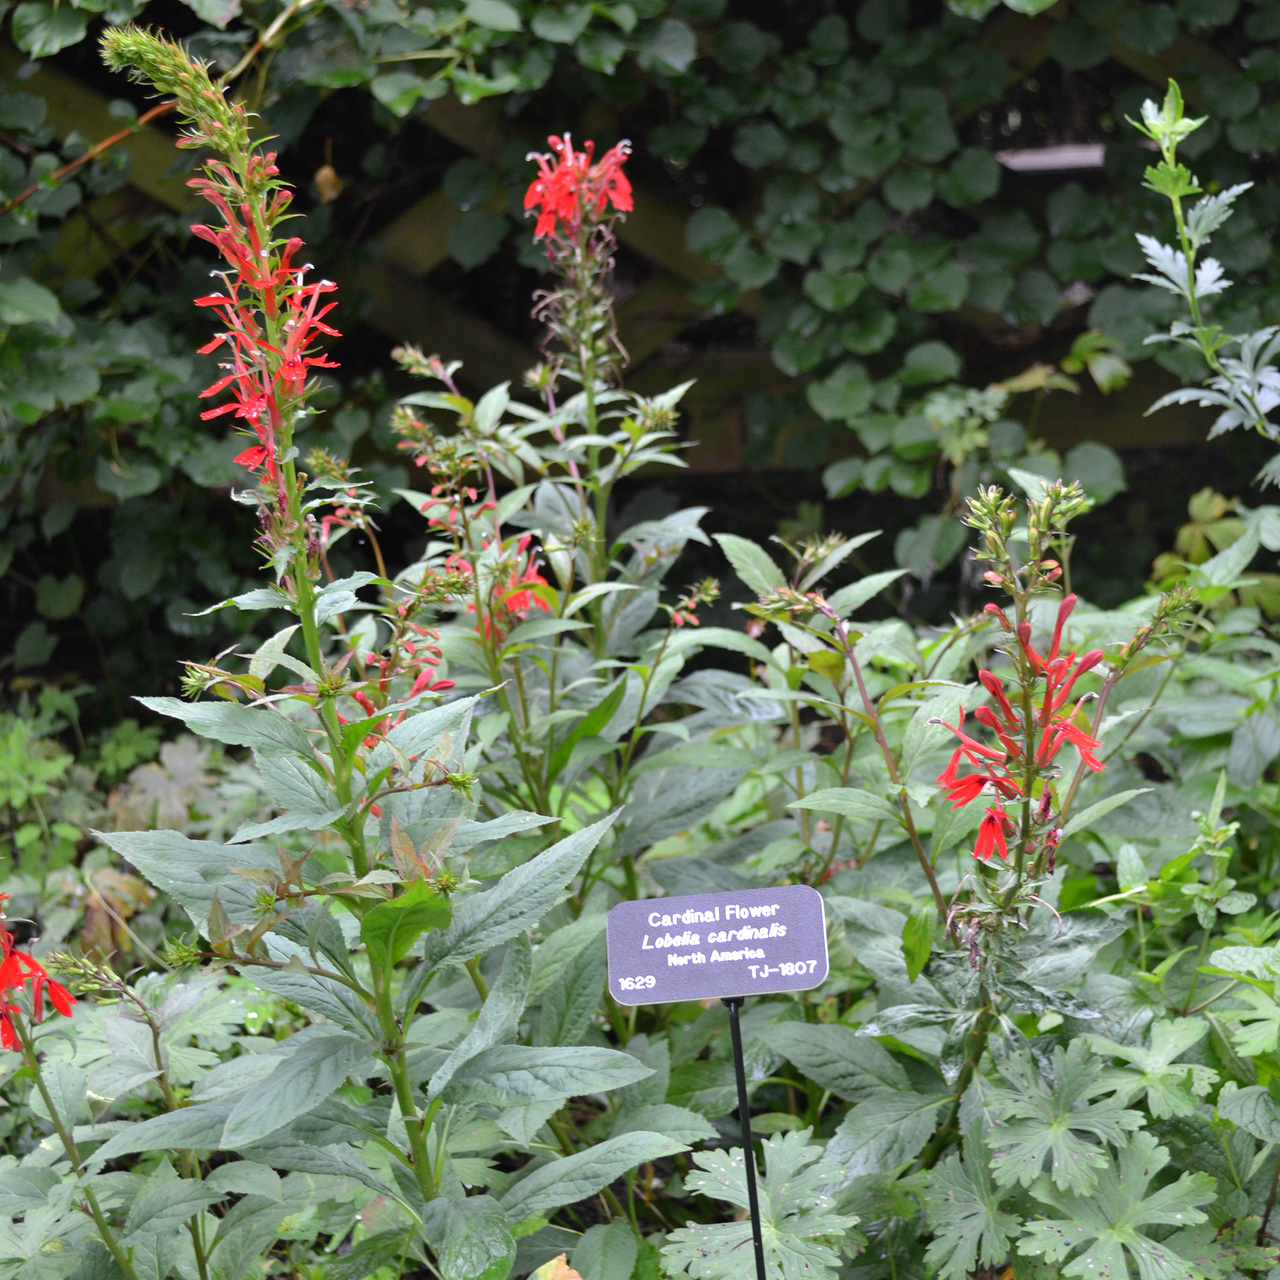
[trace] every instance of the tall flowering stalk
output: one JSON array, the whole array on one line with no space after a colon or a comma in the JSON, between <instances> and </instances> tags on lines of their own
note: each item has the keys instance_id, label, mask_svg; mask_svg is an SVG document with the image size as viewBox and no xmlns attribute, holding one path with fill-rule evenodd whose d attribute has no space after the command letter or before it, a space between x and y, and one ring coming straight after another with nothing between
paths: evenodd
<instances>
[{"instance_id":1,"label":"tall flowering stalk","mask_svg":"<svg viewBox=\"0 0 1280 1280\"><path fill-rule=\"evenodd\" d=\"M1060 603L1048 655L1043 656L1031 645L1031 623L1025 620L1015 626L996 604L986 606L1012 640L1009 652L1016 652L1022 682L1017 710L1011 703L1002 680L990 670L979 671L979 678L992 703L975 709L974 718L994 734L997 745L986 745L964 732L964 709L960 707L957 726L946 725L961 741L937 781L955 810L986 796L990 801L979 827L974 856L985 863L995 854L1008 859L1008 838L1019 832L1005 806L1034 798L1037 785L1040 797L1030 809L1029 842L1023 842L1020 861L1029 859L1035 873L1052 874L1060 830L1055 821L1054 780L1061 771L1055 759L1068 743L1076 748L1085 767L1096 773L1105 767L1093 753L1103 745L1076 723L1083 701L1070 702L1077 680L1104 660L1103 650L1060 656L1063 629L1078 599L1073 593ZM958 771L965 761L977 770L961 775Z\"/></svg>"},{"instance_id":2,"label":"tall flowering stalk","mask_svg":"<svg viewBox=\"0 0 1280 1280\"><path fill-rule=\"evenodd\" d=\"M77 1177L82 1179L77 1204L93 1222L103 1245L108 1249L126 1280L139 1280L128 1251L122 1246L92 1187L84 1177L84 1168L71 1128L71 1117L63 1116L46 1079L32 1028L43 1022L47 1012L45 1001L61 1016L71 1016L77 1000L64 985L50 977L43 965L28 953L20 950L6 923L5 909L11 895L0 892L0 1051L20 1053L25 1067L43 1102L68 1160Z\"/></svg>"},{"instance_id":3,"label":"tall flowering stalk","mask_svg":"<svg viewBox=\"0 0 1280 1280\"><path fill-rule=\"evenodd\" d=\"M1103 650L1062 653L1065 630L1078 598L1069 592L1059 602L1047 653L1032 645L1032 598L1056 591L1064 572L1059 557L1067 524L1088 505L1078 485L1051 484L1027 504L1026 559L1013 555L1018 505L998 488L981 489L969 506L964 520L981 535L980 557L987 565L985 581L1009 596L1010 607L989 603L983 609L1003 634L997 648L1009 658L1010 670L1003 675L980 669L978 677L991 702L972 714L990 736L984 741L965 732L963 707L955 725L946 724L959 743L937 781L954 809L979 801L985 805L973 852L979 863L988 864L994 856L1010 863L1013 875L999 895L1005 910L1022 901L1044 877L1052 875L1063 824L1084 775L1105 769L1099 730L1109 693L1152 639L1164 631L1186 602L1182 596L1162 598L1152 619L1110 658ZM1065 787L1062 754L1073 747L1077 763ZM1092 671L1101 678L1101 689L1086 691L1077 682Z\"/></svg>"},{"instance_id":4,"label":"tall flowering stalk","mask_svg":"<svg viewBox=\"0 0 1280 1280\"><path fill-rule=\"evenodd\" d=\"M376 1028L375 1051L387 1067L407 1135L408 1164L423 1200L435 1199L441 1188L426 1143L435 1112L420 1110L407 1060L406 1033L416 1001L403 1013L392 1004L403 947L426 928L442 928L451 917L447 894L458 884L437 859L389 857L380 823L388 796L440 786L467 795L472 780L445 749L429 757L394 746L389 735L428 699L454 686L436 672L442 657L435 632L417 619L455 591L458 575L426 575L412 588L368 572L329 582L326 548L349 527L373 536L366 510L373 497L345 463L317 449L308 458L309 475L296 468L295 432L308 415L313 370L337 367L317 348L320 338L340 336L328 322L336 285L308 279L302 240L280 234L293 195L280 178L274 155L254 147L243 107L229 103L203 67L176 44L132 27L108 30L103 39L105 61L173 96L188 128L179 144L213 152L191 184L216 208L222 224L193 230L221 254L220 289L195 301L217 315L221 328L201 351L221 353L223 373L201 396L230 398L201 414L207 420L229 415L250 441L237 460L259 479L248 500L257 504L263 550L278 587L229 601L248 608L283 607L296 614L306 661L285 653L288 631L263 648L270 656L242 671L189 662L183 690L193 697L208 692L239 704L224 741L280 755L284 734L298 771L331 799L307 820L330 827L346 847L348 865L315 886L304 879L305 860L282 855L281 870L250 873L258 893L253 925L232 919L216 898L203 929L219 962L281 969L285 962L272 958L262 939L295 907L336 897L362 922L369 977L325 971L326 977L353 992ZM377 626L350 634L343 617L365 609L354 592L375 585L384 593ZM208 727L204 709L161 698L153 708ZM269 692L265 676L281 665L302 679ZM311 708L319 725L305 715L288 721L278 713L286 701ZM346 635L321 637L325 624ZM370 768L375 750L387 758Z\"/></svg>"},{"instance_id":5,"label":"tall flowering stalk","mask_svg":"<svg viewBox=\"0 0 1280 1280\"><path fill-rule=\"evenodd\" d=\"M305 248L298 237L283 237L279 232L293 195L280 178L274 151L265 154L254 148L244 108L228 101L201 64L172 42L130 26L108 29L102 42L105 63L174 96L187 130L177 142L183 148L206 148L214 154L188 184L214 206L221 218L221 226L195 225L192 232L218 249L225 266L212 274L221 281L221 290L196 299L196 305L213 311L222 327L199 352L221 352L223 375L200 394L206 400L229 392L231 398L201 414L205 420L233 414L237 427L252 441L235 460L260 478L256 496L263 532L259 541L279 580L300 603L309 656L314 667L320 661L318 638L305 622L319 551L318 530L303 510L302 489L293 456L293 437L298 424L306 415L309 369L337 367L316 348L319 337L340 335L325 319L335 304L327 299L337 288L330 280L307 281L309 266L295 261Z\"/></svg>"},{"instance_id":6,"label":"tall flowering stalk","mask_svg":"<svg viewBox=\"0 0 1280 1280\"><path fill-rule=\"evenodd\" d=\"M575 151L569 134L548 137L551 153L529 153L540 171L525 193L525 211L538 214L533 236L542 241L553 269L563 282L558 288L537 294L534 315L548 325L552 367L542 376L552 381L561 372L578 382L590 396L596 379L608 381L627 358L618 337L608 285L616 246L613 227L616 216L633 210L632 190L623 168L631 150L629 141L619 142L593 164L594 142L588 141L582 151Z\"/></svg>"},{"instance_id":7,"label":"tall flowering stalk","mask_svg":"<svg viewBox=\"0 0 1280 1280\"><path fill-rule=\"evenodd\" d=\"M658 586L673 557L657 544L628 556L628 539L611 540L606 523L616 482L649 464L679 465L674 429L682 387L649 399L617 386L625 354L618 340L609 284L616 222L632 208L632 192L624 168L631 146L621 141L597 160L593 142L577 151L568 135L549 138L550 152L530 155L537 168L524 202L558 283L535 295L533 314L547 325L546 359L526 375L526 384L543 401L540 409L510 399L505 388L495 388L474 404L454 381L459 365L407 346L394 353L405 369L439 387L406 397L392 422L405 450L432 478L419 507L433 534L447 547L434 563L466 585L456 609L474 628L475 669L492 683L508 720L513 763L500 774L510 802L546 813L567 807L574 792L555 783L567 768L584 691L578 647L552 640L548 660L529 652L532 639L575 633L602 669L601 690L614 683L618 657L634 657L632 634L617 642L612 631L627 602ZM628 795L631 747L608 756L608 794L619 802ZM536 494L519 513L520 530L506 528L517 512L498 485L518 490L533 480ZM669 631L692 622L702 597L696 593L675 606ZM445 435L423 409L456 414L456 429ZM642 702L630 740L639 741L646 703ZM656 672L647 667L639 678L647 696ZM690 536L683 527L669 535L674 546ZM609 693L615 710L623 696L620 685ZM561 395L560 381L577 384Z\"/></svg>"}]
</instances>

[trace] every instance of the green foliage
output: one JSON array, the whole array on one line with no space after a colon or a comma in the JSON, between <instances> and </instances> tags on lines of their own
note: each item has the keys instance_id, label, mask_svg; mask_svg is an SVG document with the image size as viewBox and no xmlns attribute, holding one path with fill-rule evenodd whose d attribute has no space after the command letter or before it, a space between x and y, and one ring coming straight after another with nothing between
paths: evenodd
<instances>
[{"instance_id":1,"label":"green foliage","mask_svg":"<svg viewBox=\"0 0 1280 1280\"><path fill-rule=\"evenodd\" d=\"M223 605L289 616L275 634L187 667L186 698L148 697L141 704L219 745L168 741L129 723L71 753L75 697L48 691L0 724L0 795L18 870L6 883L25 949L76 988L74 1013L41 1021L28 983L6 978L20 1046L1 1064L0 1230L6 1275L240 1279L269 1269L357 1280L381 1271L433 1270L445 1280L503 1280L518 1270L595 1280L746 1280L753 1271L741 1148L716 1146L738 1123L725 1011L693 1004L621 1010L604 991L603 915L623 898L806 882L823 893L832 971L820 989L757 1000L742 1013L770 1270L786 1280L877 1266L953 1280L978 1272L1228 1279L1272 1270L1280 959L1268 906L1280 886L1276 640L1248 593L1258 549L1278 547L1276 508L1238 509L1173 592L1102 611L1068 594L1076 516L1124 481L1104 450L1051 458L1002 425L1009 397L1061 375L979 389L960 387L956 351L917 334L895 373L835 355L806 392L813 411L840 416L890 381L904 394L852 419L909 488L914 468L951 467L949 505L902 542L900 569L862 575L855 553L874 535L790 535L769 547L720 533L749 629L716 615L714 582L663 599L665 580L689 542L706 542L699 507L614 527L616 483L647 467L679 464L674 422L685 386L650 398L609 384L594 312L577 356L539 369L537 406L499 387L474 400L454 382L457 365L408 349L402 363L434 384L397 405L394 428L430 487L403 491L425 526L413 564L337 576L319 562L321 519L366 522L374 495L342 456L314 453L302 477L286 430L278 489L259 489L271 576ZM620 63L634 30L638 66L683 57L683 19L627 12L553 15L472 2L455 29L546 40L601 68ZM944 251L874 236L837 245L799 286L816 315L836 314L857 289L928 302L952 286ZM908 567L922 576L971 540L994 596L988 608L935 629L864 617ZM873 59L857 105L901 100L902 117L864 131L847 100L843 147L900 149L919 173L956 153L945 101L930 84L875 85ZM803 264L804 183L772 185L767 248L710 214L697 225L735 271ZM787 55L771 32L736 18L718 25L710 56L726 77L766 76ZM839 18L819 26L789 70L797 90L845 59L850 34ZM980 232L982 262L1018 266L1040 235L1027 219L993 216ZM858 12L858 37L902 63L911 37L904 10L876 2ZM36 590L50 622L72 610L76 583L63 573ZM1117 32L1151 49L1168 34L1168 18L1142 14ZM1096 335L1072 348L1077 374L1117 352ZM474 166L450 180L458 203L491 199ZM485 48L452 66L453 84L495 71ZM1176 105L1144 119L1156 135L1181 129ZM748 160L773 144L761 131L738 137ZM899 208L925 190L896 181ZM1025 496L989 485L995 468Z\"/></svg>"},{"instance_id":2,"label":"green foliage","mask_svg":"<svg viewBox=\"0 0 1280 1280\"><path fill-rule=\"evenodd\" d=\"M821 1161L822 1147L808 1144L812 1133L807 1129L794 1133L773 1135L763 1143L764 1163L760 1185L760 1220L769 1271L787 1280L812 1275L831 1280L840 1264L841 1252L855 1248L860 1236L854 1229L858 1216L839 1212L831 1189L842 1179L839 1167ZM748 1221L678 1229L670 1234L662 1251L672 1273L687 1272L695 1280L723 1280L743 1274L741 1255L747 1251L752 1231ZM693 1160L702 1172L689 1176L686 1186L741 1208L747 1208L747 1190L742 1150L725 1153L698 1153Z\"/></svg>"}]
</instances>

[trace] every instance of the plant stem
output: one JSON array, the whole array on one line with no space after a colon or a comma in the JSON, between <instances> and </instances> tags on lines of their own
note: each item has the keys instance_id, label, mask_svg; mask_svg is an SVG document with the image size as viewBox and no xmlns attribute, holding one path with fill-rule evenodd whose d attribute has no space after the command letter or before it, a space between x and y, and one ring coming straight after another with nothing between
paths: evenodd
<instances>
[{"instance_id":1,"label":"plant stem","mask_svg":"<svg viewBox=\"0 0 1280 1280\"><path fill-rule=\"evenodd\" d=\"M981 1009L970 1035L970 1046L956 1083L953 1095L954 1099L947 1118L928 1145L921 1157L922 1169L932 1169L955 1136L962 1099L977 1070L984 1052L994 1016L985 983L980 990Z\"/></svg>"},{"instance_id":2,"label":"plant stem","mask_svg":"<svg viewBox=\"0 0 1280 1280\"><path fill-rule=\"evenodd\" d=\"M117 1263L127 1280L139 1280L127 1252L120 1245L92 1189L83 1180L85 1176L82 1161L72 1136L54 1103L45 1081L25 1021L15 1010L11 1015L21 1047L21 1053L39 1092L74 1171L81 1178L85 1200L103 1243Z\"/></svg>"},{"instance_id":3,"label":"plant stem","mask_svg":"<svg viewBox=\"0 0 1280 1280\"><path fill-rule=\"evenodd\" d=\"M860 665L843 624L837 618L834 632L845 655L852 667L866 715L885 760L891 782L897 793L897 798L903 817L903 823L930 888L940 917L945 919L947 915L947 902L941 891L931 862L925 853L911 814L908 794L900 778L892 750L884 734L879 714L870 698Z\"/></svg>"}]
</instances>

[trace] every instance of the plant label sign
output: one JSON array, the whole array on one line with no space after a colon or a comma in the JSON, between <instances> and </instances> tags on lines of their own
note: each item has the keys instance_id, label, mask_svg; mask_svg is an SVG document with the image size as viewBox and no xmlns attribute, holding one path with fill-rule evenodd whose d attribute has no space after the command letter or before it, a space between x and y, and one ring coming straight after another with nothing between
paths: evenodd
<instances>
[{"instance_id":1,"label":"plant label sign","mask_svg":"<svg viewBox=\"0 0 1280 1280\"><path fill-rule=\"evenodd\" d=\"M622 902L610 911L607 921L609 991L620 1005L635 1005L753 995L808 989L824 983L829 969L823 898L816 890L803 884Z\"/></svg>"}]
</instances>

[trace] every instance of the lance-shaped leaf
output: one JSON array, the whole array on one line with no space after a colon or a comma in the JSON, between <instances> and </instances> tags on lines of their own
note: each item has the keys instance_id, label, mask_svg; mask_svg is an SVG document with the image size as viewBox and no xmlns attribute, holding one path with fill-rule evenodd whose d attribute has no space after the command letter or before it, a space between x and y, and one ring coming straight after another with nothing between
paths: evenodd
<instances>
[{"instance_id":1,"label":"lance-shaped leaf","mask_svg":"<svg viewBox=\"0 0 1280 1280\"><path fill-rule=\"evenodd\" d=\"M685 1151L688 1147L661 1134L641 1131L611 1138L570 1156L539 1167L511 1187L500 1200L510 1222L519 1222L534 1215L590 1197L636 1166Z\"/></svg>"},{"instance_id":2,"label":"lance-shaped leaf","mask_svg":"<svg viewBox=\"0 0 1280 1280\"><path fill-rule=\"evenodd\" d=\"M568 1047L544 1047L508 1044L494 1046L470 1058L454 1072L448 1086L438 1093L433 1086L433 1096L443 1096L446 1101L507 1108L534 1102L588 1094L626 1086L652 1073L632 1055L620 1051L590 1046Z\"/></svg>"},{"instance_id":3,"label":"lance-shaped leaf","mask_svg":"<svg viewBox=\"0 0 1280 1280\"><path fill-rule=\"evenodd\" d=\"M252 708L229 702L205 703L186 703L171 697L143 697L136 700L154 712L182 720L197 735L230 745L249 747L265 757L312 756L312 742L305 730L278 711L263 707Z\"/></svg>"},{"instance_id":4,"label":"lance-shaped leaf","mask_svg":"<svg viewBox=\"0 0 1280 1280\"><path fill-rule=\"evenodd\" d=\"M1030 1222L1017 1248L1024 1256L1039 1257L1054 1265L1068 1261L1061 1274L1097 1280L1130 1275L1125 1255L1132 1259L1140 1277L1162 1280L1201 1280L1203 1274L1190 1259L1180 1256L1172 1239L1157 1243L1141 1227L1172 1225L1194 1227L1207 1219L1199 1207L1214 1200L1215 1179L1204 1173L1184 1173L1177 1181L1146 1195L1150 1182L1168 1164L1169 1154L1149 1133L1137 1135L1113 1162L1109 1157L1095 1178L1096 1190L1089 1196L1056 1190L1047 1178L1038 1180L1031 1192L1060 1215Z\"/></svg>"},{"instance_id":5,"label":"lance-shaped leaf","mask_svg":"<svg viewBox=\"0 0 1280 1280\"><path fill-rule=\"evenodd\" d=\"M178 903L202 932L206 929L215 893L224 912L233 923L252 926L260 919L255 908L256 888L232 868L253 868L280 873L280 852L266 844L244 844L227 847L212 841L194 840L173 830L124 832L94 832L99 839L138 868L146 879Z\"/></svg>"},{"instance_id":6,"label":"lance-shaped leaf","mask_svg":"<svg viewBox=\"0 0 1280 1280\"><path fill-rule=\"evenodd\" d=\"M527 936L520 936L508 950L498 982L491 988L475 1023L465 1037L433 1074L430 1087L430 1097L434 1099L442 1095L457 1072L479 1055L491 1048L514 1040L525 1005L532 966L531 948Z\"/></svg>"},{"instance_id":7,"label":"lance-shaped leaf","mask_svg":"<svg viewBox=\"0 0 1280 1280\"><path fill-rule=\"evenodd\" d=\"M563 896L570 881L617 816L613 815L565 838L526 863L503 875L491 890L454 900L452 923L447 930L429 937L425 950L427 967L432 970L449 961L467 961L531 928Z\"/></svg>"},{"instance_id":8,"label":"lance-shaped leaf","mask_svg":"<svg viewBox=\"0 0 1280 1280\"><path fill-rule=\"evenodd\" d=\"M1109 1167L1108 1154L1091 1137L1123 1147L1129 1134L1143 1125L1143 1117L1112 1098L1099 1102L1089 1101L1107 1089L1102 1079L1103 1063L1092 1056L1087 1041L1076 1038L1065 1052L1058 1046L1053 1052L1053 1078L1051 1082L1028 1051L1012 1054L998 1065L1001 1073L1012 1088L991 1090L987 1102L1000 1119L986 1138L994 1152L990 1163L997 1183L1004 1187L1016 1182L1027 1188L1038 1178L1048 1158L1052 1180L1060 1188L1086 1193L1097 1185L1098 1171Z\"/></svg>"},{"instance_id":9,"label":"lance-shaped leaf","mask_svg":"<svg viewBox=\"0 0 1280 1280\"><path fill-rule=\"evenodd\" d=\"M839 1164L847 1177L886 1172L914 1158L924 1147L934 1132L938 1110L953 1100L951 1093L920 1094L913 1092L892 1093L885 1091L857 1105L849 1111L828 1144L827 1159Z\"/></svg>"},{"instance_id":10,"label":"lance-shaped leaf","mask_svg":"<svg viewBox=\"0 0 1280 1280\"><path fill-rule=\"evenodd\" d=\"M488 1195L478 1195L455 1201L442 1197L430 1202L424 1215L424 1225L429 1241L437 1252L442 1280L505 1280L515 1260L516 1242L506 1215L497 1201Z\"/></svg>"},{"instance_id":11,"label":"lance-shaped leaf","mask_svg":"<svg viewBox=\"0 0 1280 1280\"><path fill-rule=\"evenodd\" d=\"M756 1035L823 1088L850 1102L859 1102L888 1091L910 1091L910 1079L900 1064L877 1040L858 1034L853 1028L837 1024L787 1023L767 1023L757 1029Z\"/></svg>"},{"instance_id":12,"label":"lance-shaped leaf","mask_svg":"<svg viewBox=\"0 0 1280 1280\"><path fill-rule=\"evenodd\" d=\"M234 1147L253 1142L282 1127L298 1116L304 1114L334 1092L356 1065L369 1056L370 1048L366 1043L350 1035L326 1035L310 1039L288 1057L255 1089L238 1099L228 1118L220 1146Z\"/></svg>"},{"instance_id":13,"label":"lance-shaped leaf","mask_svg":"<svg viewBox=\"0 0 1280 1280\"><path fill-rule=\"evenodd\" d=\"M403 894L373 908L361 921L361 937L371 954L376 954L384 970L392 966L405 956L419 936L428 929L442 929L450 922L450 900L426 880L415 880Z\"/></svg>"}]
</instances>

